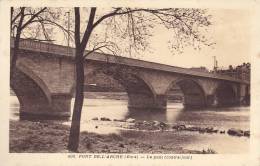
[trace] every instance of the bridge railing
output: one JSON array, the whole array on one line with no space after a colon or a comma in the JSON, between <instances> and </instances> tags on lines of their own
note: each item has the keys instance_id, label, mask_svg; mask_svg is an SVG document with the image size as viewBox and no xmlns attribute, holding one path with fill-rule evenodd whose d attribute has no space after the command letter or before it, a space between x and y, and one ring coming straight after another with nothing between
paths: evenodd
<instances>
[{"instance_id":1,"label":"bridge railing","mask_svg":"<svg viewBox=\"0 0 260 166\"><path fill-rule=\"evenodd\" d=\"M43 52L48 53L54 53L66 56L71 56L71 57L75 55L75 49L70 47L63 46L45 42L40 42L34 41L30 39L21 39L19 45L19 47L24 49L25 50L31 50ZM14 47L14 38L11 38L11 47Z\"/></svg>"}]
</instances>

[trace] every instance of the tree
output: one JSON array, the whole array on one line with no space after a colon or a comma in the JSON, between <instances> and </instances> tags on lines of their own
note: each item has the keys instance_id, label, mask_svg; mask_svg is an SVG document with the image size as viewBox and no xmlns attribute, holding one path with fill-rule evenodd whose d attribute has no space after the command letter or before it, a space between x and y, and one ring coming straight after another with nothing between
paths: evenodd
<instances>
[{"instance_id":1,"label":"tree","mask_svg":"<svg viewBox=\"0 0 260 166\"><path fill-rule=\"evenodd\" d=\"M84 97L83 93L84 83L84 62L86 61L85 57L86 57L95 51L109 51L115 54L126 51L130 53L139 51L140 50L145 50L149 45L148 39L152 34L150 30L157 24L161 24L167 29L172 31L174 37L170 44L172 49L180 52L186 46L192 45L193 46L200 49L202 45L210 46L212 44L206 38L204 33L199 33L211 24L209 20L210 16L208 15L206 10L196 9L177 9L172 8L156 9L134 8L113 8L108 12L101 10L107 13L98 15L96 7L92 7L88 12L88 16L86 20L87 24L82 37L80 32L81 26L80 10L79 6L74 8L75 18L75 29L74 36L76 51L75 59L76 71L76 93L70 132L68 147L69 150L76 152L78 148L79 141L81 113ZM101 41L97 34L94 30L101 27L102 24L105 28L101 29L106 32ZM128 46L124 49L121 48L123 40ZM84 50L91 47L91 51L84 55Z\"/></svg>"},{"instance_id":2,"label":"tree","mask_svg":"<svg viewBox=\"0 0 260 166\"><path fill-rule=\"evenodd\" d=\"M23 39L29 39L39 41L46 41L50 42L54 41L51 38L52 31L54 27L58 27L60 29L64 32L65 36L70 37L70 36L66 35L71 33L67 31L62 24L65 21L60 18L61 14L62 16L62 11L59 9L49 8L45 7L37 8L23 7L17 8L11 7L10 36L14 37L14 46L13 53L11 59L10 71L11 71L10 75L12 80L12 78L14 69L15 69L17 59L18 55L20 40L23 36ZM61 20L61 23L57 23L56 20Z\"/></svg>"},{"instance_id":3,"label":"tree","mask_svg":"<svg viewBox=\"0 0 260 166\"><path fill-rule=\"evenodd\" d=\"M11 58L11 66L10 64L11 77L12 79L14 69L16 64L19 48L20 40L22 32L27 26L33 22L36 17L46 10L46 8L43 8L34 13L29 14L25 13L26 9L25 7L22 7L16 10L12 7L11 8L11 20L10 24L11 29L10 31L11 35L15 36L14 43L13 55ZM26 20L26 16L29 15L30 15L30 19Z\"/></svg>"}]
</instances>

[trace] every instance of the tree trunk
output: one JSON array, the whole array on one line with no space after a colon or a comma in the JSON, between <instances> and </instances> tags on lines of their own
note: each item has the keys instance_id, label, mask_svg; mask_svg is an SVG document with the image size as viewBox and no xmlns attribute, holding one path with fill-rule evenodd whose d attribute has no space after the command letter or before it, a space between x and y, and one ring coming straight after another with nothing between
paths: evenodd
<instances>
[{"instance_id":1,"label":"tree trunk","mask_svg":"<svg viewBox=\"0 0 260 166\"><path fill-rule=\"evenodd\" d=\"M14 46L13 53L10 59L11 60L10 71L10 79L11 81L13 77L13 73L16 67L16 63L18 55L19 50L19 46L20 40L21 31L16 30L18 31L17 32L16 36L14 40Z\"/></svg>"},{"instance_id":2,"label":"tree trunk","mask_svg":"<svg viewBox=\"0 0 260 166\"><path fill-rule=\"evenodd\" d=\"M21 18L20 18L18 26L16 31L16 35L14 41L14 45L13 54L10 59L11 60L10 67L10 80L12 80L14 70L15 70L17 58L18 57L19 47L20 39L22 31L22 26L24 19L24 13L25 7L22 7L21 10ZM13 12L12 9L11 12Z\"/></svg>"},{"instance_id":3,"label":"tree trunk","mask_svg":"<svg viewBox=\"0 0 260 166\"><path fill-rule=\"evenodd\" d=\"M83 104L84 96L84 51L88 42L90 36L93 29L92 30L93 24L93 20L94 22L96 8L91 8L91 12L89 17L89 21L83 37L82 42L80 42L80 12L79 7L74 7L75 13L75 36L76 54L75 58L76 68L76 94L74 106L70 132L68 148L68 150L75 152L77 152L79 144L80 129L80 125L81 113Z\"/></svg>"},{"instance_id":4,"label":"tree trunk","mask_svg":"<svg viewBox=\"0 0 260 166\"><path fill-rule=\"evenodd\" d=\"M69 139L68 150L70 150L74 152L77 152L78 147L79 143L80 128L80 124L81 114L83 104L84 96L84 65L83 52L76 50L76 93L75 101L73 110L73 114L71 126Z\"/></svg>"}]
</instances>

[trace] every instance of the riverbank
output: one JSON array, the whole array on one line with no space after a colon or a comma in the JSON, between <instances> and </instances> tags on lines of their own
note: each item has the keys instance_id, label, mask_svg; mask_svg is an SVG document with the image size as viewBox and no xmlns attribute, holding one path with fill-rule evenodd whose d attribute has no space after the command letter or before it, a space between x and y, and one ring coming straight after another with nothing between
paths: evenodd
<instances>
[{"instance_id":1,"label":"riverbank","mask_svg":"<svg viewBox=\"0 0 260 166\"><path fill-rule=\"evenodd\" d=\"M99 134L83 131L80 135L79 152L86 153L182 153L203 154L212 153L216 153L215 151L209 148L207 149L200 149L194 150L184 149L178 146L178 141L184 141L189 139L189 137L184 135L183 139L173 141L176 137L177 133L173 132L161 131L145 131L127 130L123 130L118 134ZM66 149L68 141L69 131L69 126L61 123L63 122L45 121L40 122L22 121L18 121L10 120L10 153L64 153L68 152Z\"/></svg>"}]
</instances>

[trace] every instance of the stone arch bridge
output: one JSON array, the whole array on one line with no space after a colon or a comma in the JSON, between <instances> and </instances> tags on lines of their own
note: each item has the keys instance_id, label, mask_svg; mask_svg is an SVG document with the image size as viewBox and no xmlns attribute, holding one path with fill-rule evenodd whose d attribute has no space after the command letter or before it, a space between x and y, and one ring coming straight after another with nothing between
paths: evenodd
<instances>
[{"instance_id":1,"label":"stone arch bridge","mask_svg":"<svg viewBox=\"0 0 260 166\"><path fill-rule=\"evenodd\" d=\"M189 69L171 66L139 60L95 53L88 56L85 65L85 77L96 75L92 73L102 72L112 77L120 83L125 89L128 94L128 107L138 109L165 110L167 105L167 94L173 84L179 85L184 95L184 107L199 108L215 106L238 105L242 103L249 94L250 82L245 80L239 80L231 77L210 73L194 71ZM20 103L20 118L30 117L51 118L67 118L70 116L71 102L74 92L75 80L74 49L63 46L27 40L21 40L20 45L20 49L17 62L17 67L14 73L15 77L9 84L16 94ZM13 40L11 40L11 56L13 51Z\"/></svg>"}]
</instances>

